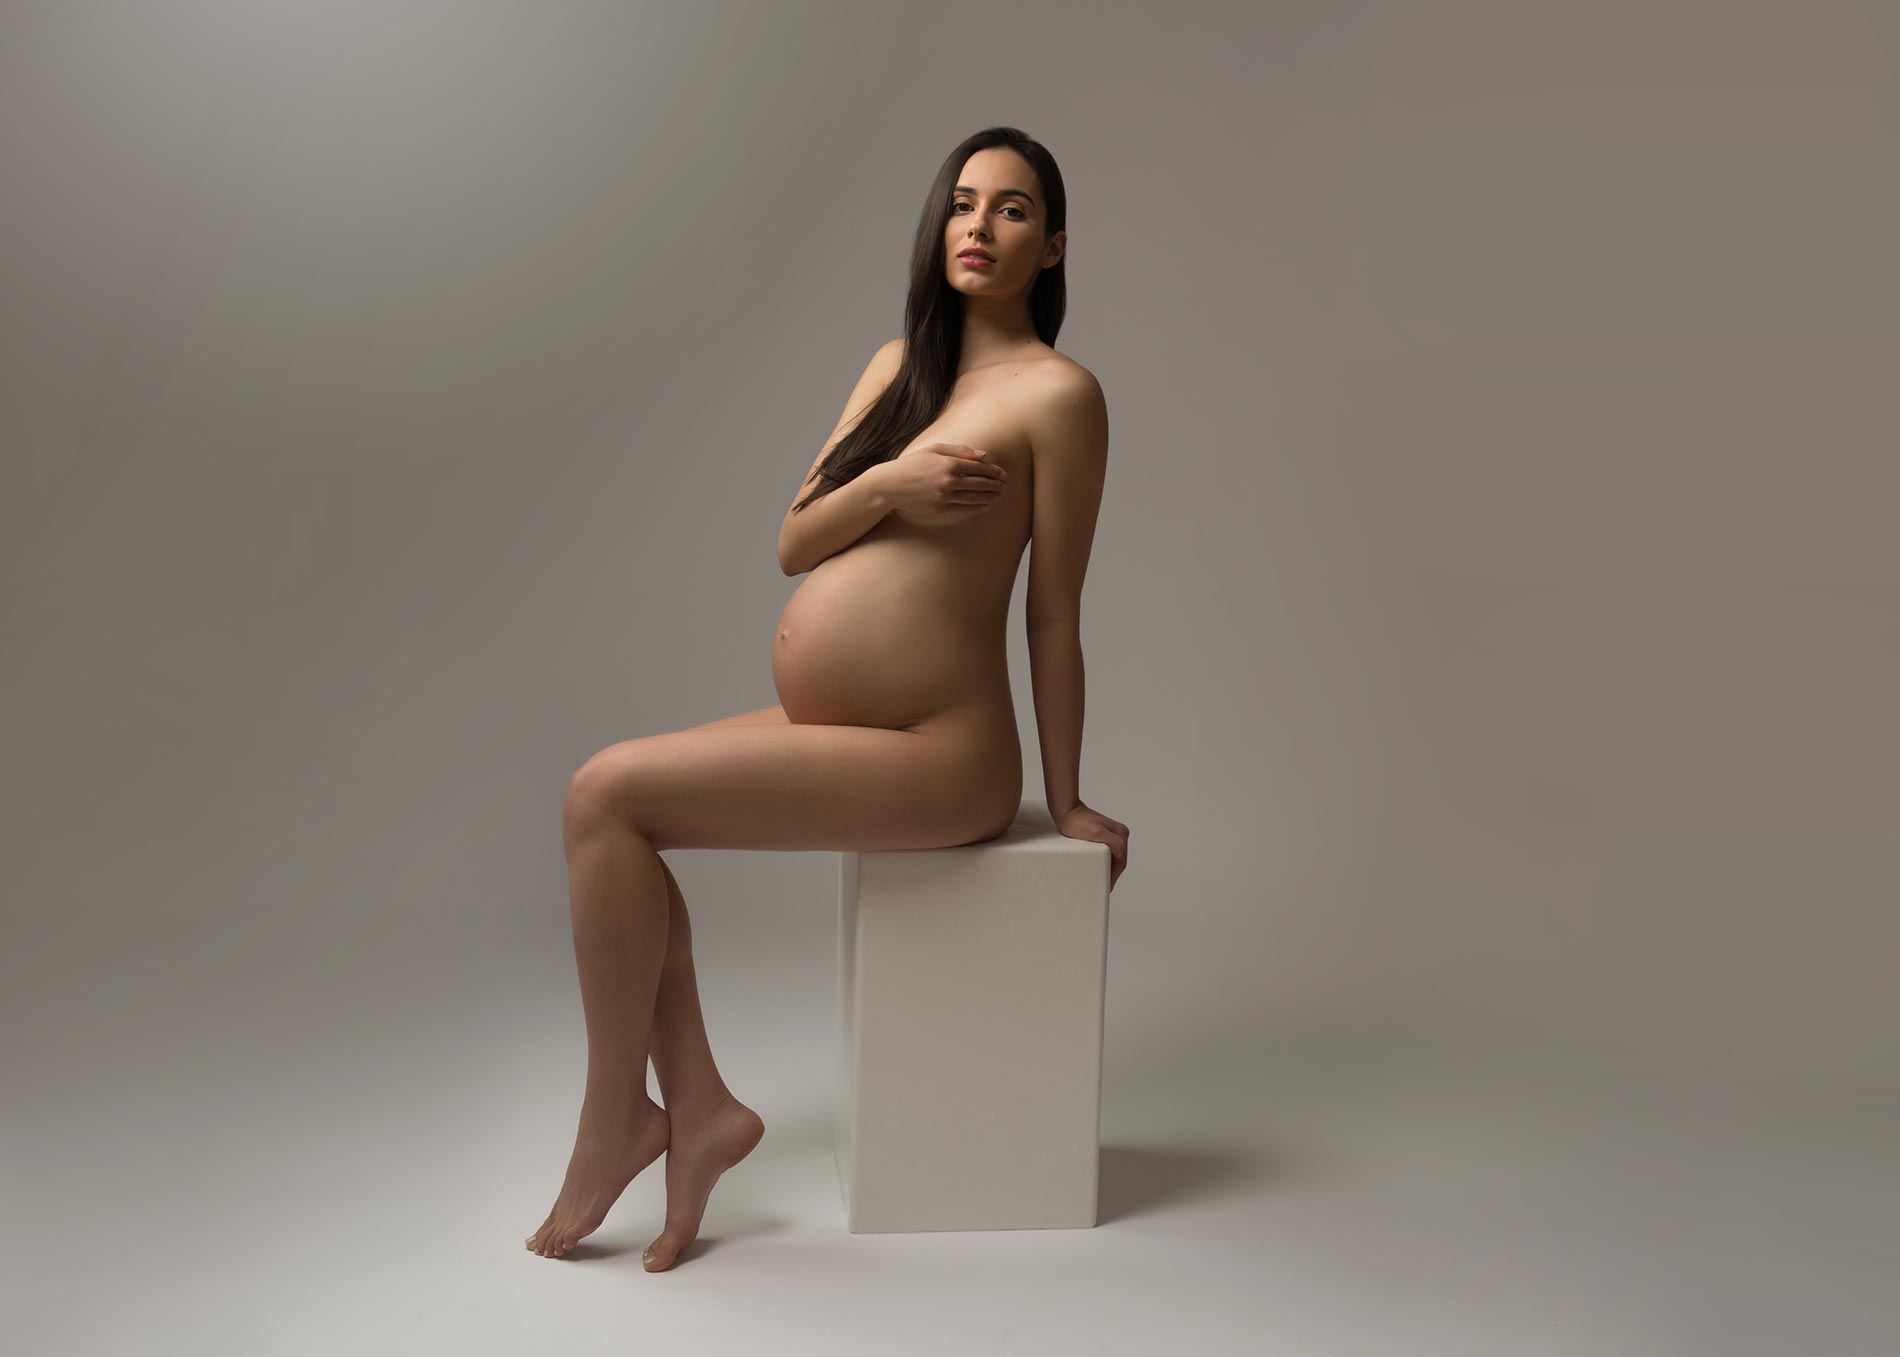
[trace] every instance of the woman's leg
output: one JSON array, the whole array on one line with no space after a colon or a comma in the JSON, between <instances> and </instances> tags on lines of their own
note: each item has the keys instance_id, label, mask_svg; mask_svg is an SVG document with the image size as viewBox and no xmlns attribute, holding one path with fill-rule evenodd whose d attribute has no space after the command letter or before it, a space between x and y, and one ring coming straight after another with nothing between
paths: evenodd
<instances>
[{"instance_id":1,"label":"woman's leg","mask_svg":"<svg viewBox=\"0 0 1900 1357\"><path fill-rule=\"evenodd\" d=\"M644 1057L640 1062L637 1093L615 1079L612 1040L596 1041L597 1030L623 1030L629 1043L641 1043L640 1026L621 1006L627 995L610 971L604 981L588 982L599 967L589 954L623 957L645 944L651 956L652 936L630 940L612 934L603 942L589 926L589 916L580 912L578 895L572 899L577 960L589 1033L588 1088L583 1100L582 1127L560 1196L541 1226L524 1243L543 1256L559 1256L598 1225L624 1186L670 1145L714 1138L731 1141L730 1095L713 1061L700 1007L691 952L690 921L679 885L665 862L655 855L668 897L663 958L647 1030L652 1060L666 1106L658 1109L646 1094ZM775 705L691 727L787 723L782 708ZM733 1101L733 1108L756 1120L756 1113ZM570 889L576 869L570 854Z\"/></svg>"},{"instance_id":2,"label":"woman's leg","mask_svg":"<svg viewBox=\"0 0 1900 1357\"><path fill-rule=\"evenodd\" d=\"M585 1090L574 1147L556 1203L525 1245L538 1254L557 1257L597 1227L629 1182L668 1147L670 1118L647 1094L646 1063L656 992L666 953L669 918L665 868L657 854L635 830L610 826L586 797L577 797L578 777L571 782L563 810L563 841L568 865L570 914L588 1046Z\"/></svg>"},{"instance_id":3,"label":"woman's leg","mask_svg":"<svg viewBox=\"0 0 1900 1357\"><path fill-rule=\"evenodd\" d=\"M669 876L658 851L668 847L863 850L944 846L985 838L1014 813L1016 788L995 773L1015 752L974 742L975 727L933 724L908 732L866 727L732 721L611 745L586 762L571 782L563 818L577 954L589 1042L588 1083L574 1157L559 1199L528 1247L557 1256L596 1228L629 1180L656 1157L665 1114L645 1097L645 1066L653 1040L672 909ZM669 1154L669 1218L648 1266L663 1270L694 1235L712 1182L724 1169L710 1137L676 1167ZM730 1135L727 1156L744 1136Z\"/></svg>"},{"instance_id":4,"label":"woman's leg","mask_svg":"<svg viewBox=\"0 0 1900 1357\"><path fill-rule=\"evenodd\" d=\"M651 1037L651 1058L661 1086L670 1136L666 1156L666 1212L664 1229L645 1252L645 1264L651 1272L670 1267L685 1244L695 1238L714 1185L723 1174L744 1159L764 1137L765 1124L757 1112L730 1094L714 1062L700 1007L691 944L690 919L675 878L662 858L667 878L670 909L667 942Z\"/></svg>"},{"instance_id":5,"label":"woman's leg","mask_svg":"<svg viewBox=\"0 0 1900 1357\"><path fill-rule=\"evenodd\" d=\"M661 859L668 885L669 909L666 958L662 968L652 1032L651 1060L676 1142L687 1137L685 1130L731 1097L712 1055L699 1001L691 938L691 923L684 896L669 866ZM774 705L690 727L694 730L741 725L783 725L789 722L781 706Z\"/></svg>"},{"instance_id":6,"label":"woman's leg","mask_svg":"<svg viewBox=\"0 0 1900 1357\"><path fill-rule=\"evenodd\" d=\"M683 1119L692 1119L723 1103L731 1095L713 1057L700 1006L691 942L691 923L682 892L668 865L662 860L669 900L666 954L661 970L652 1029L650 1055L666 1111L676 1130Z\"/></svg>"}]
</instances>

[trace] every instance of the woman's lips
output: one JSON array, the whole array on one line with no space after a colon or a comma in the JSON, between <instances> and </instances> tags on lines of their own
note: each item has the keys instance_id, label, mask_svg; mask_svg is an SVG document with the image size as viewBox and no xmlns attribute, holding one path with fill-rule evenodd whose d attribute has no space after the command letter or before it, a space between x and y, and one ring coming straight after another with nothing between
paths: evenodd
<instances>
[{"instance_id":1,"label":"woman's lips","mask_svg":"<svg viewBox=\"0 0 1900 1357\"><path fill-rule=\"evenodd\" d=\"M985 258L981 256L972 254L962 254L957 257L966 264L981 269L986 269L994 266L994 260Z\"/></svg>"}]
</instances>

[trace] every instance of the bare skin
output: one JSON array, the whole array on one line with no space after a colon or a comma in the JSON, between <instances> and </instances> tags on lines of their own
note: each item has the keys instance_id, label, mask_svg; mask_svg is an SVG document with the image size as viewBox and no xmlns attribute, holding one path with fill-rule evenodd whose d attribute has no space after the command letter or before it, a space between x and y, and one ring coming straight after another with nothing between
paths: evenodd
<instances>
[{"instance_id":1,"label":"bare skin","mask_svg":"<svg viewBox=\"0 0 1900 1357\"><path fill-rule=\"evenodd\" d=\"M991 839L1009 827L1020 808L1023 771L1004 643L1013 582L1032 529L1034 472L1028 413L1075 364L1035 337L1020 290L1037 262L1012 214L985 192L979 222L960 204L947 229L947 257L969 305L962 368L942 413L899 456L927 456L933 442L977 447L1006 472L981 508L949 520L895 508L855 541L816 564L787 603L773 642L772 667L780 703L678 731L614 743L589 758L571 778L562 812L571 912L588 1041L586 1086L574 1150L556 1203L525 1246L543 1256L561 1257L597 1228L630 1181L666 1152L666 1225L646 1252L647 1271L666 1271L695 1238L715 1182L760 1143L765 1124L727 1089L710 1051L696 990L687 906L661 851L679 848L862 851L950 846ZM993 246L1003 268L987 277L956 263L948 245L970 240ZM647 1097L645 1073L650 1054L665 1106Z\"/></svg>"}]
</instances>

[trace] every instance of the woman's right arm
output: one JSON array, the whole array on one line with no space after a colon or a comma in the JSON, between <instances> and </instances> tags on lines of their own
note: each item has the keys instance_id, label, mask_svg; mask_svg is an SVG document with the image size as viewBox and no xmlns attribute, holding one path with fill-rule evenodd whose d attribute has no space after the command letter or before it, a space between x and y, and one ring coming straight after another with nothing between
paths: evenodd
<instances>
[{"instance_id":1,"label":"woman's right arm","mask_svg":"<svg viewBox=\"0 0 1900 1357\"><path fill-rule=\"evenodd\" d=\"M888 514L892 506L882 492L883 478L878 474L886 464L879 463L795 513L789 507L781 525L777 553L782 572L788 576L803 573L860 538ZM904 342L901 338L888 341L874 354L852 392L837 426L815 459L794 496L793 505L815 488L811 475L888 386L898 371Z\"/></svg>"}]
</instances>

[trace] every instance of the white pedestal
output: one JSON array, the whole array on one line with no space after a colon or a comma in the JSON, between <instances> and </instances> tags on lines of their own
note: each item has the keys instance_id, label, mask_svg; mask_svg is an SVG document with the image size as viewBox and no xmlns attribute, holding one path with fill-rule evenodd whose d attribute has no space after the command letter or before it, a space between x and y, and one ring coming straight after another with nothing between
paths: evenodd
<instances>
[{"instance_id":1,"label":"white pedestal","mask_svg":"<svg viewBox=\"0 0 1900 1357\"><path fill-rule=\"evenodd\" d=\"M841 1055L835 1115L835 1154L851 1233L1094 1227L1096 1218L1110 857L1108 845L1061 836L1043 803L1031 801L1004 836L956 848L841 853L838 1003Z\"/></svg>"}]
</instances>

